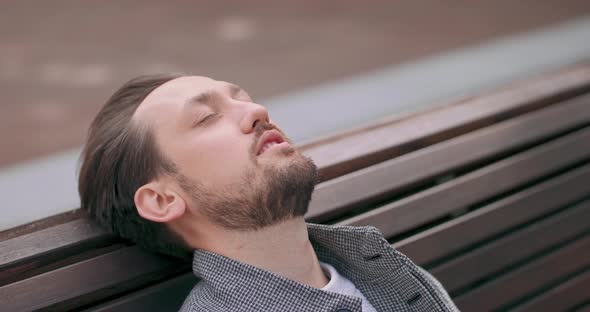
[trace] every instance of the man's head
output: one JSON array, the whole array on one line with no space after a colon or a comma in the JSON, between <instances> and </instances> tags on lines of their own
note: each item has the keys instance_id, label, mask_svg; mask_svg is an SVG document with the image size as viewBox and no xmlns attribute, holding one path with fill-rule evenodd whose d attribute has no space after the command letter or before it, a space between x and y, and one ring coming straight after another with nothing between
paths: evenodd
<instances>
[{"instance_id":1,"label":"man's head","mask_svg":"<svg viewBox=\"0 0 590 312\"><path fill-rule=\"evenodd\" d=\"M172 255L183 256L191 249L200 246L187 246L192 226L205 223L227 230L248 231L258 229L305 214L317 177L317 169L311 160L301 155L270 121L265 108L253 102L245 91L233 84L204 77L173 75L139 77L125 84L108 100L91 125L82 158L79 180L79 189L82 205L94 218L114 232L149 249Z\"/></svg>"}]
</instances>

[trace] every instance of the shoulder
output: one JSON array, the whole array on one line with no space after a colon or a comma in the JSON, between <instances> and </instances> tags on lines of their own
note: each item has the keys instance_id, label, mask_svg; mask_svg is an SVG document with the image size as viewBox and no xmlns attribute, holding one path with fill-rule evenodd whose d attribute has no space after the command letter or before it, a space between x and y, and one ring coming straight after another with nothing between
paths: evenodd
<instances>
[{"instance_id":1,"label":"shoulder","mask_svg":"<svg viewBox=\"0 0 590 312\"><path fill-rule=\"evenodd\" d=\"M442 300L447 307L453 311L459 311L455 304L446 290L442 284L431 274L420 266L415 265L418 271L426 280L430 285L432 285L435 292Z\"/></svg>"}]
</instances>

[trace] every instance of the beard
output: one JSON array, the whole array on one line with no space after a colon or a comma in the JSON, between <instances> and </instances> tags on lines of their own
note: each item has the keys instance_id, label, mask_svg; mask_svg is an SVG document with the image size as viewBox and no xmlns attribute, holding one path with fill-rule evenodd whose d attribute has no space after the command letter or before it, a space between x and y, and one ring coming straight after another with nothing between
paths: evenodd
<instances>
[{"instance_id":1,"label":"beard","mask_svg":"<svg viewBox=\"0 0 590 312\"><path fill-rule=\"evenodd\" d=\"M277 224L292 218L304 216L307 212L312 193L319 179L317 167L311 159L302 155L297 151L291 149L289 159L281 159L273 165L257 166L248 170L238 182L223 189L217 190L208 189L184 177L178 178L178 182L191 197L193 203L200 213L213 223L227 229L242 231L251 231Z\"/></svg>"}]
</instances>

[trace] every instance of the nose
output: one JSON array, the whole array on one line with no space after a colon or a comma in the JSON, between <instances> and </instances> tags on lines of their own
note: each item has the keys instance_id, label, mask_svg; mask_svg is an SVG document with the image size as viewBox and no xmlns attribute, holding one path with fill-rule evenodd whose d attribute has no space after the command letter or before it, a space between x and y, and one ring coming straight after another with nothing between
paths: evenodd
<instances>
[{"instance_id":1,"label":"nose","mask_svg":"<svg viewBox=\"0 0 590 312\"><path fill-rule=\"evenodd\" d=\"M270 121L267 109L263 106L255 103L249 103L245 109L245 113L242 118L240 125L241 130L244 134L248 134L254 131L255 126L258 122L263 121L269 123Z\"/></svg>"}]
</instances>

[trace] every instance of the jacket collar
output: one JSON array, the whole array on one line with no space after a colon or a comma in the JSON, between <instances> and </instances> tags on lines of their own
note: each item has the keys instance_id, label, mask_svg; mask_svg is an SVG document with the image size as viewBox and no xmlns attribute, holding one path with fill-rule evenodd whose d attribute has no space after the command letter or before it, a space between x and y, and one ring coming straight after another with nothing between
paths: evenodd
<instances>
[{"instance_id":1,"label":"jacket collar","mask_svg":"<svg viewBox=\"0 0 590 312\"><path fill-rule=\"evenodd\" d=\"M265 307L256 307L255 304L274 305L286 304L296 299L292 296L303 296L311 304L318 304L317 311L326 309L331 310L325 305L335 304L334 308L348 307L352 311L360 311L361 299L334 293L328 292L299 283L274 273L260 269L254 266L208 251L198 249L194 251L193 266L193 271L195 275L201 278L201 290L209 292L211 296L224 296L224 302L240 303L246 304L254 310ZM380 273L393 268L389 265L380 267L380 261L372 261L383 256L391 257L393 255L383 255L384 250L389 249L389 244L374 227L357 227L314 224L307 223L308 231L310 240L320 261L332 264L340 273L353 281L377 281L383 277ZM394 254L395 262L401 266L406 260L405 256L398 254ZM253 301L249 300L255 294L257 300Z\"/></svg>"},{"instance_id":2,"label":"jacket collar","mask_svg":"<svg viewBox=\"0 0 590 312\"><path fill-rule=\"evenodd\" d=\"M219 308L224 311L226 310L237 311L236 307L243 307L243 311L266 311L270 305L278 311L298 311L299 301L305 298L306 306L310 307L309 311L332 311L337 309L346 308L351 311L361 311L362 301L358 298L325 291L299 283L274 273L256 267L218 254L203 250L194 250L193 271L196 276L201 278L199 289L201 296L210 298L218 304L227 305Z\"/></svg>"}]
</instances>

